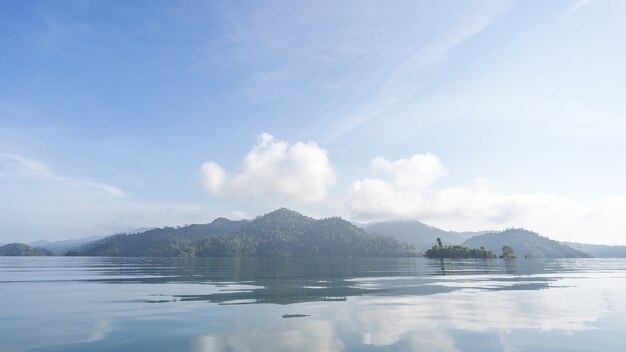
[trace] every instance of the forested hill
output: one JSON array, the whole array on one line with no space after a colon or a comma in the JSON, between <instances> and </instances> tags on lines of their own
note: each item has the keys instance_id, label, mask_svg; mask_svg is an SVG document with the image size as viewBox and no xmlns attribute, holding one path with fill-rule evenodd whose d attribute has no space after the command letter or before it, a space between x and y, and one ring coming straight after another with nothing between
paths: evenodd
<instances>
[{"instance_id":1,"label":"forested hill","mask_svg":"<svg viewBox=\"0 0 626 352\"><path fill-rule=\"evenodd\" d=\"M412 256L419 255L415 248L390 237L370 234L348 222L338 217L317 220L283 208L251 220L232 221L221 217L208 224L186 226L175 228L167 227L130 235L124 234L115 235L93 243L82 249L69 253L69 255L104 256L158 256L162 257L203 256Z\"/></svg>"},{"instance_id":2,"label":"forested hill","mask_svg":"<svg viewBox=\"0 0 626 352\"><path fill-rule=\"evenodd\" d=\"M572 248L565 244L542 236L536 233L522 229L509 229L501 232L490 233L470 238L463 243L466 245L475 248L484 247L496 253L501 253L503 246L507 245L512 247L518 258L582 258L591 257L591 255Z\"/></svg>"},{"instance_id":3,"label":"forested hill","mask_svg":"<svg viewBox=\"0 0 626 352\"><path fill-rule=\"evenodd\" d=\"M8 244L0 247L0 256L50 256L54 254L46 249L32 247L25 244L19 243L11 243L13 244Z\"/></svg>"},{"instance_id":4,"label":"forested hill","mask_svg":"<svg viewBox=\"0 0 626 352\"><path fill-rule=\"evenodd\" d=\"M440 238L444 244L460 244L469 238L474 236L481 235L490 231L474 232L460 232L446 231L415 220L407 221L386 221L368 224L364 226L365 230L369 233L374 233L392 236L399 240L415 246L420 250L424 251L432 247L436 243L436 239Z\"/></svg>"}]
</instances>

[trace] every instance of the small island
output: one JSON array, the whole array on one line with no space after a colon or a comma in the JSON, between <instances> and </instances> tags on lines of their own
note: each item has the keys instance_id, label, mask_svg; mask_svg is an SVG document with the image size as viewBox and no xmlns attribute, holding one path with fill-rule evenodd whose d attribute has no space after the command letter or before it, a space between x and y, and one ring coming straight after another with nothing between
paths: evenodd
<instances>
[{"instance_id":1,"label":"small island","mask_svg":"<svg viewBox=\"0 0 626 352\"><path fill-rule=\"evenodd\" d=\"M437 239L437 245L435 245L430 249L425 252L425 256L429 258L496 258L497 256L491 251L482 247L478 249L474 249L463 245L444 245L439 237Z\"/></svg>"},{"instance_id":2,"label":"small island","mask_svg":"<svg viewBox=\"0 0 626 352\"><path fill-rule=\"evenodd\" d=\"M517 258L513 249L511 246L505 245L502 249L502 254L500 257L500 258L507 259L515 259Z\"/></svg>"}]
</instances>

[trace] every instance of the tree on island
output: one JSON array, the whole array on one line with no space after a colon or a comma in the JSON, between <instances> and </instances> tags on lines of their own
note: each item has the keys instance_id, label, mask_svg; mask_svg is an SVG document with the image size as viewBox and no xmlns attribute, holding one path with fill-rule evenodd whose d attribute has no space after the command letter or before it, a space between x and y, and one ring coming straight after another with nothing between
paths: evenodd
<instances>
[{"instance_id":1,"label":"tree on island","mask_svg":"<svg viewBox=\"0 0 626 352\"><path fill-rule=\"evenodd\" d=\"M500 257L500 258L509 259L515 259L516 257L516 256L512 247L507 245L506 245L502 247L502 254Z\"/></svg>"}]
</instances>

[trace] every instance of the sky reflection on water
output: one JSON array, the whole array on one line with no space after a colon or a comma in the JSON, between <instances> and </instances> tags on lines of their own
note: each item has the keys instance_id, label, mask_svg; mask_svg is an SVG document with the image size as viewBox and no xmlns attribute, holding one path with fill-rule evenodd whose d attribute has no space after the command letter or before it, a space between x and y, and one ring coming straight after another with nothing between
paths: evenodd
<instances>
[{"instance_id":1,"label":"sky reflection on water","mask_svg":"<svg viewBox=\"0 0 626 352\"><path fill-rule=\"evenodd\" d=\"M227 351L464 351L491 350L514 351L541 350L623 350L624 344L620 338L626 331L626 283L625 260L488 260L442 261L419 258L385 259L265 259L199 258L177 259L139 258L0 258L0 351L154 350Z\"/></svg>"}]
</instances>

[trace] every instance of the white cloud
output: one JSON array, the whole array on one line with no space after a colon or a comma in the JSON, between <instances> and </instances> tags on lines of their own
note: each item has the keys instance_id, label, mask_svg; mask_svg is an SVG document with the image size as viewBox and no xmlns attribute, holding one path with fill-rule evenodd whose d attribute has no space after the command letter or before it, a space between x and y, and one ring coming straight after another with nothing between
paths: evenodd
<instances>
[{"instance_id":1,"label":"white cloud","mask_svg":"<svg viewBox=\"0 0 626 352\"><path fill-rule=\"evenodd\" d=\"M247 218L247 214L245 212L241 211L233 211L227 214L227 218L233 220L240 220L245 219Z\"/></svg>"},{"instance_id":2,"label":"white cloud","mask_svg":"<svg viewBox=\"0 0 626 352\"><path fill-rule=\"evenodd\" d=\"M408 159L401 159L393 162L381 157L373 159L371 165L375 174L382 178L369 178L356 181L352 184L351 191L347 204L352 216L358 219L378 220L388 218L408 218L420 213L423 206L423 192L438 178L446 175L446 171L437 157L431 154L417 154Z\"/></svg>"},{"instance_id":3,"label":"white cloud","mask_svg":"<svg viewBox=\"0 0 626 352\"><path fill-rule=\"evenodd\" d=\"M598 243L624 243L626 223L622 216L626 211L626 196L611 196L595 204L588 205L560 195L540 192L530 193L506 194L492 190L482 181L473 185L453 187L436 187L436 181L447 173L437 157L431 154L416 154L410 158L391 161L380 157L372 160L372 168L377 177L360 179L353 182L348 197L342 201L344 215L354 220L369 221L396 219L418 219L450 230L471 230L500 229L510 227L522 227L537 231L554 239Z\"/></svg>"},{"instance_id":4,"label":"white cloud","mask_svg":"<svg viewBox=\"0 0 626 352\"><path fill-rule=\"evenodd\" d=\"M437 157L429 153L426 154L418 154L414 155L409 159L402 159L392 162L382 157L378 157L372 160L372 167L376 172L387 174L391 177L395 186L400 189L414 189L421 190L431 185L437 179L448 174Z\"/></svg>"},{"instance_id":5,"label":"white cloud","mask_svg":"<svg viewBox=\"0 0 626 352\"><path fill-rule=\"evenodd\" d=\"M467 187L446 188L437 190L429 202L430 208L422 210L420 217L436 222L440 222L450 228L470 230L511 227L522 227L542 232L551 237L572 238L579 235L578 231L572 232L571 219L584 219L588 209L569 198L553 194L539 192L528 194L505 194L493 191L485 186L471 186Z\"/></svg>"},{"instance_id":6,"label":"white cloud","mask_svg":"<svg viewBox=\"0 0 626 352\"><path fill-rule=\"evenodd\" d=\"M562 195L541 192L509 194L493 190L483 182L452 187L440 187L437 182L448 174L441 161L433 154L417 154L405 159L394 160L378 157L371 161L372 175L354 180L346 196L330 196L329 191L336 178L326 151L312 142L291 144L276 139L268 134L261 134L257 143L244 158L241 172L231 176L216 162L203 163L201 170L201 180L206 190L213 195L236 200L248 212L267 207L291 206L317 216L341 215L352 220L364 221L398 219L418 219L449 230L479 230L524 227L556 239L584 242L626 244L626 221L623 216L626 212L626 195L612 195L591 203L584 203ZM138 201L116 186L63 175L53 170L46 162L18 155L0 154L0 214L7 231L15 237L10 240L28 241L42 238L55 239L84 236L112 232L125 228L173 225L210 221L213 217L205 205L189 203ZM248 214L238 211L223 215L233 218L243 218Z\"/></svg>"},{"instance_id":7,"label":"white cloud","mask_svg":"<svg viewBox=\"0 0 626 352\"><path fill-rule=\"evenodd\" d=\"M440 187L436 182L447 175L447 170L439 159L431 153L416 154L408 158L395 160L379 157L371 160L371 176L354 180L345 196L330 195L329 191L336 178L326 152L313 142L290 144L263 133L257 143L243 159L241 172L231 175L213 160L202 164L200 176L205 190L211 195L237 201L249 211L267 210L282 206L294 207L314 216L329 216L340 215L354 221L376 221L398 219L417 219L448 230L466 231L475 230L496 230L511 227L524 227L555 239L593 243L626 243L623 231L626 225L621 215L626 212L626 196L612 196L593 204L586 204L565 196L547 192L517 193L504 193L491 189L484 180L479 179L470 184L451 187ZM243 203L253 199L252 205Z\"/></svg>"},{"instance_id":8,"label":"white cloud","mask_svg":"<svg viewBox=\"0 0 626 352\"><path fill-rule=\"evenodd\" d=\"M209 160L201 165L200 178L205 190L210 194L217 197L241 199L295 201L307 203L323 201L327 196L329 189L333 186L336 177L327 155L327 151L321 148L315 142L297 142L292 145L285 141L277 140L271 134L263 133L258 138L257 143L243 159L241 172L231 176L217 163Z\"/></svg>"}]
</instances>

